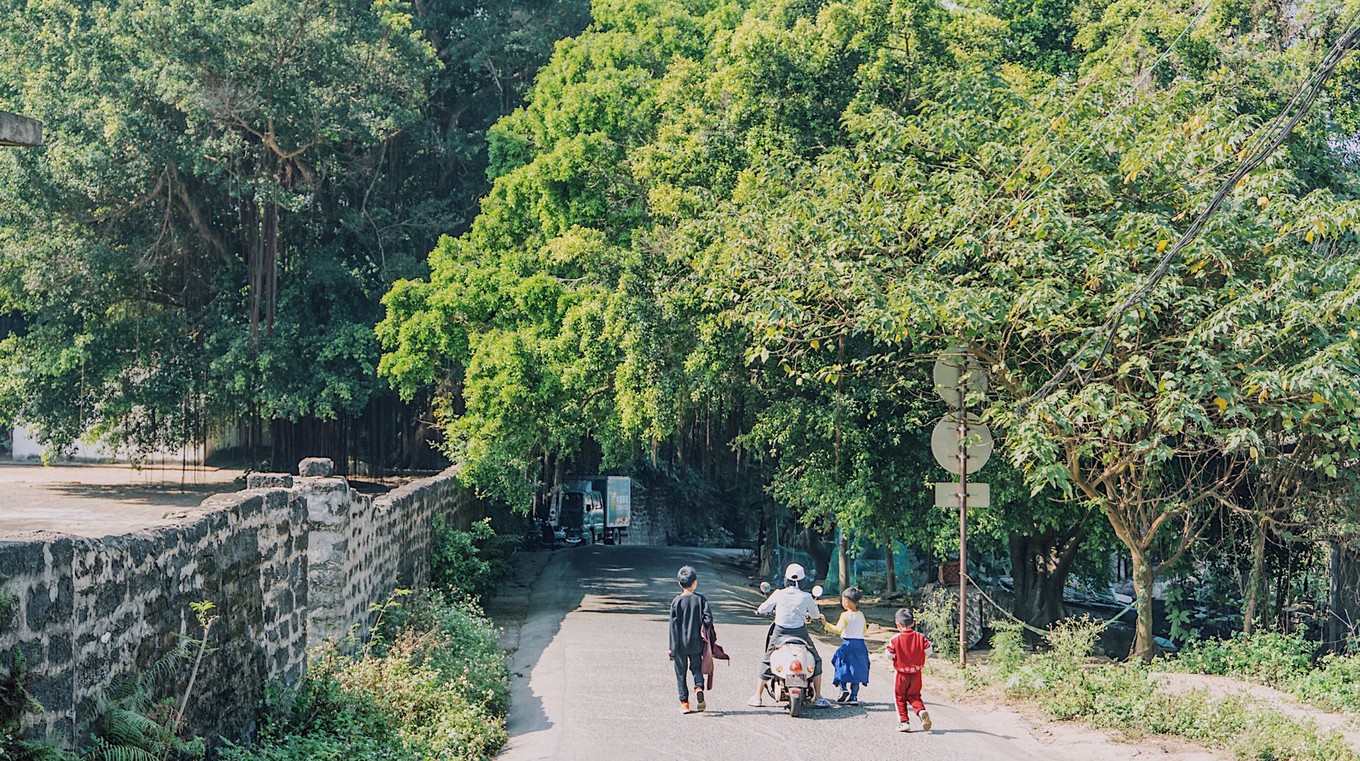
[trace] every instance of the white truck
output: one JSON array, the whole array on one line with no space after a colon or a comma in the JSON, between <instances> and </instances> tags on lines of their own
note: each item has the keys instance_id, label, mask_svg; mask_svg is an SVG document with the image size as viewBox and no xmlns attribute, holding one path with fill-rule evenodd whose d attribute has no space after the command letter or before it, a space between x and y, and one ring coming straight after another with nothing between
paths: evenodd
<instances>
[{"instance_id":1,"label":"white truck","mask_svg":"<svg viewBox=\"0 0 1360 761\"><path fill-rule=\"evenodd\" d=\"M554 494L549 506L549 522L556 529L561 529L570 543L575 537L586 543L620 544L627 533L631 519L631 478L623 476L567 476Z\"/></svg>"}]
</instances>

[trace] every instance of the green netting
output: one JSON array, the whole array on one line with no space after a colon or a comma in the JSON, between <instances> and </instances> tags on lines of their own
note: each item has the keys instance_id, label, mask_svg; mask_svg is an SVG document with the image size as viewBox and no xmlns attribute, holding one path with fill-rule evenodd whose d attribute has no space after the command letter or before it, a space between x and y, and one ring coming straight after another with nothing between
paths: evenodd
<instances>
[{"instance_id":1,"label":"green netting","mask_svg":"<svg viewBox=\"0 0 1360 761\"><path fill-rule=\"evenodd\" d=\"M886 561L884 547L873 543L862 537L851 537L848 548L850 584L859 587L869 594L880 594L886 590ZM800 563L812 574L816 563L813 557L797 539L798 532L789 516L776 516L784 519L776 522L776 530L770 532L771 549L770 564L764 579L777 587L782 585L782 573L789 563ZM912 593L925 581L918 557L899 542L894 542L892 546L898 593ZM827 570L814 580L823 587L825 595L839 594L839 542L833 540Z\"/></svg>"}]
</instances>

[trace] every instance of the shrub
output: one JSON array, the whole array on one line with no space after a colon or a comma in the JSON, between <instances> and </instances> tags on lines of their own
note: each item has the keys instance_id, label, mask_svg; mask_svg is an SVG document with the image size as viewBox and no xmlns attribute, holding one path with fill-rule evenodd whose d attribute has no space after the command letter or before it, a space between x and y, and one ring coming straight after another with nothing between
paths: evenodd
<instances>
[{"instance_id":1,"label":"shrub","mask_svg":"<svg viewBox=\"0 0 1360 761\"><path fill-rule=\"evenodd\" d=\"M416 653L417 658L428 662L451 680L465 699L486 706L494 715L504 715L509 709L509 670L505 653L500 648L496 629L471 600L450 600L436 592L426 592L417 596L411 603L412 624L414 628L440 632L439 638L426 638Z\"/></svg>"},{"instance_id":2,"label":"shrub","mask_svg":"<svg viewBox=\"0 0 1360 761\"><path fill-rule=\"evenodd\" d=\"M404 608L405 629L377 647L365 647L356 659L333 652L317 654L301 687L282 695L275 720L266 726L261 742L253 749L231 745L220 755L224 761L290 761L306 759L378 759L402 761L421 759L491 759L505 742L504 716L508 708L508 672L504 654L498 649L495 630L471 600L451 598L438 590L416 594Z\"/></svg>"},{"instance_id":3,"label":"shrub","mask_svg":"<svg viewBox=\"0 0 1360 761\"><path fill-rule=\"evenodd\" d=\"M948 660L952 660L958 657L959 640L956 621L957 598L943 590L937 589L929 597L925 598L914 612L917 626L930 640L935 650L935 657Z\"/></svg>"},{"instance_id":4,"label":"shrub","mask_svg":"<svg viewBox=\"0 0 1360 761\"><path fill-rule=\"evenodd\" d=\"M1053 625L1044 638L1050 650L1045 659L1063 673L1076 673L1093 652L1097 640L1103 625L1091 619L1074 617L1061 620Z\"/></svg>"},{"instance_id":5,"label":"shrub","mask_svg":"<svg viewBox=\"0 0 1360 761\"><path fill-rule=\"evenodd\" d=\"M1167 667L1182 671L1236 677L1286 689L1296 680L1308 673L1311 660L1312 646L1304 640L1301 634L1283 634L1275 632L1261 631L1249 635L1238 633L1225 640L1205 640L1192 642L1174 659L1168 660Z\"/></svg>"},{"instance_id":6,"label":"shrub","mask_svg":"<svg viewBox=\"0 0 1360 761\"><path fill-rule=\"evenodd\" d=\"M1297 697L1321 708L1360 713L1360 655L1333 655L1324 656L1316 668L1299 675L1291 681L1290 690Z\"/></svg>"},{"instance_id":7,"label":"shrub","mask_svg":"<svg viewBox=\"0 0 1360 761\"><path fill-rule=\"evenodd\" d=\"M506 574L509 568L508 559L519 539L515 537L500 537L492 530L489 518L473 523L468 531L464 531L449 527L443 517L436 515L433 521L433 533L431 549L431 585L464 595L479 598L489 594Z\"/></svg>"},{"instance_id":8,"label":"shrub","mask_svg":"<svg viewBox=\"0 0 1360 761\"><path fill-rule=\"evenodd\" d=\"M1017 622L1006 620L995 620L992 625L993 630L991 655L989 663L992 670L998 677L1007 678L1019 671L1025 662L1023 626Z\"/></svg>"}]
</instances>

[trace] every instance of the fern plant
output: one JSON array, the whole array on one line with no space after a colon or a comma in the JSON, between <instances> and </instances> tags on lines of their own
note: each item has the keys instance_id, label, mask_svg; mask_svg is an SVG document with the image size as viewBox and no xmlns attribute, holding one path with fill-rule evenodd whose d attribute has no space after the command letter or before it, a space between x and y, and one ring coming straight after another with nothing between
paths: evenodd
<instances>
[{"instance_id":1,"label":"fern plant","mask_svg":"<svg viewBox=\"0 0 1360 761\"><path fill-rule=\"evenodd\" d=\"M173 759L199 759L205 755L206 748L202 737L181 738L180 730L202 660L211 650L207 645L211 627L218 619L211 602L204 601L191 604L202 632L201 639L180 635L175 648L146 669L116 682L100 702L103 724L102 732L84 758L90 761L169 761ZM191 657L193 652L190 676L178 708L173 698L157 699L162 687L179 674Z\"/></svg>"}]
</instances>

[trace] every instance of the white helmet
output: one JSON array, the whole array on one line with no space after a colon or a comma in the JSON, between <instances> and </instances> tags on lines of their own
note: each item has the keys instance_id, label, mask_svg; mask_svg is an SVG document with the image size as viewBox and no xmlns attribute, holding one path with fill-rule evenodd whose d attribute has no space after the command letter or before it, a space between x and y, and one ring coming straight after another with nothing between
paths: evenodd
<instances>
[{"instance_id":1,"label":"white helmet","mask_svg":"<svg viewBox=\"0 0 1360 761\"><path fill-rule=\"evenodd\" d=\"M804 567L797 563L793 563L788 565L785 571L784 578L790 581L800 581L805 578L805 571Z\"/></svg>"}]
</instances>

